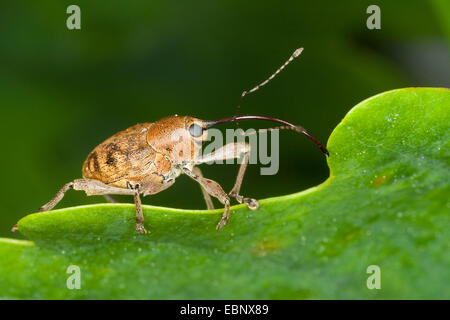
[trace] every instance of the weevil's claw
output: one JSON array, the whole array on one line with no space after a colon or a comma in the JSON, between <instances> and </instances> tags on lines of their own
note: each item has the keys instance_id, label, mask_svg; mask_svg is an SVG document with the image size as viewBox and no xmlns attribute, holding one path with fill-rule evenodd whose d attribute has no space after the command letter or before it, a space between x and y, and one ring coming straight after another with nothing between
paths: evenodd
<instances>
[{"instance_id":1,"label":"weevil's claw","mask_svg":"<svg viewBox=\"0 0 450 320\"><path fill-rule=\"evenodd\" d=\"M18 230L18 226L16 225L14 225L11 230L11 232L14 232Z\"/></svg>"},{"instance_id":2,"label":"weevil's claw","mask_svg":"<svg viewBox=\"0 0 450 320\"><path fill-rule=\"evenodd\" d=\"M244 201L248 207L249 209L253 210L257 210L261 207L256 199L246 198L245 197Z\"/></svg>"},{"instance_id":3,"label":"weevil's claw","mask_svg":"<svg viewBox=\"0 0 450 320\"><path fill-rule=\"evenodd\" d=\"M233 197L240 203L245 203L248 207L249 209L254 210L258 210L260 207L258 201L255 199L249 198L245 198L242 196L233 191L232 190L229 194L229 196Z\"/></svg>"},{"instance_id":4,"label":"weevil's claw","mask_svg":"<svg viewBox=\"0 0 450 320\"><path fill-rule=\"evenodd\" d=\"M147 234L147 231L143 225L136 225L136 231L141 234L143 235Z\"/></svg>"}]
</instances>

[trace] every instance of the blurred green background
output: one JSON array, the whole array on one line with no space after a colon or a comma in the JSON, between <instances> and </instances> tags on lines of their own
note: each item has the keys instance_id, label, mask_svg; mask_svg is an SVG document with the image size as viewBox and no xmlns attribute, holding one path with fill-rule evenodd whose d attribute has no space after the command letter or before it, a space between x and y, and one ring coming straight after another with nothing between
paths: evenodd
<instances>
[{"instance_id":1,"label":"blurred green background","mask_svg":"<svg viewBox=\"0 0 450 320\"><path fill-rule=\"evenodd\" d=\"M303 1L217 1L176 2L172 1L79 1L3 1L0 6L0 96L2 151L1 168L0 236L12 236L9 231L18 219L34 211L49 200L63 184L81 176L81 165L92 148L113 134L139 122L150 122L174 113L208 119L233 115L241 93L264 79L284 62L297 46L306 48L301 56L267 87L245 99L240 112L272 115L302 125L324 142L348 110L363 99L386 90L410 86L450 86L448 36L450 32L450 7L448 1ZM310 141L291 132L281 132L280 170L277 176L259 176L259 165L251 165L243 185L243 194L260 199L299 191L318 184L327 178L328 172L324 156ZM198 185L183 175L172 188L143 200L147 204L200 209L205 207ZM203 169L205 176L217 180L228 191L234 182L238 166L206 165ZM58 207L104 202L102 197L87 197L81 192L71 191ZM381 7L381 30L368 30L366 8L373 3ZM81 7L81 30L68 30L66 9L72 3ZM266 123L241 123L241 127L265 126ZM131 198L123 197L121 201L133 202Z\"/></svg>"}]
</instances>

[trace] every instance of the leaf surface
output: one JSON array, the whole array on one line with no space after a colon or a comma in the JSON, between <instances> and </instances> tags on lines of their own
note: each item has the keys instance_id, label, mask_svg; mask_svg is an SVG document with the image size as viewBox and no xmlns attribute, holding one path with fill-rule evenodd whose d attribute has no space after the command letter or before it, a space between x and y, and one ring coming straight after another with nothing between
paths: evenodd
<instances>
[{"instance_id":1,"label":"leaf surface","mask_svg":"<svg viewBox=\"0 0 450 320\"><path fill-rule=\"evenodd\" d=\"M432 88L409 88L386 92L363 101L350 111L333 132L328 141L330 178L317 187L295 194L260 201L260 211L251 211L242 206L233 206L231 220L222 231L214 230L222 211L192 211L146 206L144 210L148 235L143 236L136 234L134 204L105 204L76 207L29 215L19 221L19 231L32 241L0 239L0 298L65 299L145 299L305 299L328 298L362 299L373 298L450 298L449 198L450 190L449 153L450 93L448 89ZM78 265L81 271L81 290L69 290L66 285L69 265ZM366 271L370 265L378 265L381 271L381 290L369 290L366 284L369 275Z\"/></svg>"}]
</instances>

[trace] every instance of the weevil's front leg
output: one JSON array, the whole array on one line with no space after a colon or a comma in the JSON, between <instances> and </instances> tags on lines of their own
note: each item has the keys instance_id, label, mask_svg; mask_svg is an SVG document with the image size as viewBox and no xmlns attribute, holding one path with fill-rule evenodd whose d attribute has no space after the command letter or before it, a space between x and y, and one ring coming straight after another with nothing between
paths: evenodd
<instances>
[{"instance_id":1,"label":"weevil's front leg","mask_svg":"<svg viewBox=\"0 0 450 320\"><path fill-rule=\"evenodd\" d=\"M239 194L243 179L249 160L249 156L250 156L249 152L246 152L245 154L238 173L235 184L231 191L229 193L230 196L236 198L236 200L240 203L245 203L251 210L255 210L259 209L259 204L257 200L250 198L246 198Z\"/></svg>"},{"instance_id":2,"label":"weevil's front leg","mask_svg":"<svg viewBox=\"0 0 450 320\"><path fill-rule=\"evenodd\" d=\"M146 234L147 232L144 226L144 218L142 209L142 205L140 197L139 188L139 184L135 184L133 187L130 183L129 188L134 191L134 198L136 209L136 231L137 231L141 234Z\"/></svg>"},{"instance_id":3,"label":"weevil's front leg","mask_svg":"<svg viewBox=\"0 0 450 320\"><path fill-rule=\"evenodd\" d=\"M214 205L213 203L210 195L202 185L200 184L201 189L203 194L204 199L206 203L208 210L212 210L214 209ZM192 171L195 174L202 178L203 178L203 176L202 172L199 167L194 167Z\"/></svg>"},{"instance_id":4,"label":"weevil's front leg","mask_svg":"<svg viewBox=\"0 0 450 320\"><path fill-rule=\"evenodd\" d=\"M240 203L245 203L250 209L255 210L259 208L259 205L257 200L251 198L247 198L240 195L239 194L243 179L249 160L250 154L250 145L241 141L236 143L230 143L203 157L199 161L199 163L203 163L212 161L232 159L239 158L243 155L243 159L239 170L235 184L229 194L230 196L235 198Z\"/></svg>"},{"instance_id":5,"label":"weevil's front leg","mask_svg":"<svg viewBox=\"0 0 450 320\"><path fill-rule=\"evenodd\" d=\"M220 222L218 223L217 228L219 230L223 228L226 225L230 215L230 201L229 197L226 193L218 183L210 179L205 178L193 173L193 172L186 168L184 168L184 173L191 177L191 178L195 180L205 189L207 193L214 197L216 197L219 201L225 205L225 209Z\"/></svg>"}]
</instances>

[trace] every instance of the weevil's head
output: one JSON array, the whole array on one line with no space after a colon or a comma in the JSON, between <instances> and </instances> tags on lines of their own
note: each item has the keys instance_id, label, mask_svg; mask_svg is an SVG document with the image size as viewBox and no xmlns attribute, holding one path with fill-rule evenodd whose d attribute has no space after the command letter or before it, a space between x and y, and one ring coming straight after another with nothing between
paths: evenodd
<instances>
[{"instance_id":1,"label":"weevil's head","mask_svg":"<svg viewBox=\"0 0 450 320\"><path fill-rule=\"evenodd\" d=\"M188 116L182 116L174 115L159 120L151 124L147 132L147 142L156 151L163 154L176 163L191 162L195 161L200 153L202 145L207 137L207 122L200 119Z\"/></svg>"}]
</instances>

